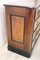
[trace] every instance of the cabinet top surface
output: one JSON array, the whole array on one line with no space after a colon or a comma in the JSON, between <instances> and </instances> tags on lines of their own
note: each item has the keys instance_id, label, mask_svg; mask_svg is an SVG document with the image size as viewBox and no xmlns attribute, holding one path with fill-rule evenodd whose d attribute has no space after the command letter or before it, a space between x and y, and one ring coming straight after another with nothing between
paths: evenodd
<instances>
[{"instance_id":1,"label":"cabinet top surface","mask_svg":"<svg viewBox=\"0 0 40 60\"><path fill-rule=\"evenodd\" d=\"M29 1L25 0L27 1L23 0L24 1L18 0L20 1L12 2L8 3L8 2L3 5L8 6L20 6L32 8L35 8L35 0L27 0Z\"/></svg>"}]
</instances>

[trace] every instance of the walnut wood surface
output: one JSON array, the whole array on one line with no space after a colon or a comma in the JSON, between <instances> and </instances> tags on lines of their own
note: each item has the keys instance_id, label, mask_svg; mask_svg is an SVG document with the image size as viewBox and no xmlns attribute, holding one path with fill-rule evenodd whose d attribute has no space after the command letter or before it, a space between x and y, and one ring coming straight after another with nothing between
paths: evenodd
<instances>
[{"instance_id":1,"label":"walnut wood surface","mask_svg":"<svg viewBox=\"0 0 40 60\"><path fill-rule=\"evenodd\" d=\"M24 17L12 16L12 36L13 40L14 40L18 42L22 42L23 44L23 40L24 28Z\"/></svg>"},{"instance_id":2,"label":"walnut wood surface","mask_svg":"<svg viewBox=\"0 0 40 60\"><path fill-rule=\"evenodd\" d=\"M34 17L35 17L35 9L33 8L32 10L31 8L13 7L12 6L5 6L5 11L6 11L6 26L7 26L8 45L11 45L12 47L18 48L24 51L27 52L27 51L31 51L32 48L32 35L33 35L33 26L35 26L33 25L34 24ZM18 16L25 16L26 17L25 19L23 17L16 17L16 16L12 16L12 24L10 20L10 16L11 14L18 15ZM24 39L24 43L18 43L18 42L23 42ZM12 35L11 35L11 32L12 32ZM11 28L13 29L11 30ZM15 40L14 42L13 40ZM23 36L23 35L25 35ZM14 39L12 40L12 39ZM17 42L17 41L19 41ZM15 24L14 24L15 23ZM17 28L17 29L16 29ZM24 33L24 34L23 34Z\"/></svg>"}]
</instances>

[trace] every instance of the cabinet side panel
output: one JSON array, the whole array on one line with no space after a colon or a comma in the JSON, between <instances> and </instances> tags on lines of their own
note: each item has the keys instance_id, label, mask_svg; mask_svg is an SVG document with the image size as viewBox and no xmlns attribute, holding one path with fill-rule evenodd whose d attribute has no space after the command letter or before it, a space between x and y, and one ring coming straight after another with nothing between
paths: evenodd
<instances>
[{"instance_id":1,"label":"cabinet side panel","mask_svg":"<svg viewBox=\"0 0 40 60\"><path fill-rule=\"evenodd\" d=\"M28 17L27 18L26 22L26 26L25 30L26 28L25 34L26 32L25 37L25 41L26 39L25 43L25 47L27 51L31 51L32 47L32 43L33 31L33 27L34 21L35 9L29 9Z\"/></svg>"}]
</instances>

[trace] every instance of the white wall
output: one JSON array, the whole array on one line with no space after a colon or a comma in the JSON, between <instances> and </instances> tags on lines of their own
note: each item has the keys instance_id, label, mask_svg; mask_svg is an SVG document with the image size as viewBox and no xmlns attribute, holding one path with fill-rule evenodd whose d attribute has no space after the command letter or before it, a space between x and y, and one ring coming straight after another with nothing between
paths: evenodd
<instances>
[{"instance_id":1,"label":"white wall","mask_svg":"<svg viewBox=\"0 0 40 60\"><path fill-rule=\"evenodd\" d=\"M5 7L2 5L5 4L7 2L12 2L13 1L14 2L18 0L0 0L0 47L3 46L6 41L6 24L5 20L6 22L5 15Z\"/></svg>"},{"instance_id":2,"label":"white wall","mask_svg":"<svg viewBox=\"0 0 40 60\"><path fill-rule=\"evenodd\" d=\"M14 2L18 0L0 0L0 47L3 46L6 41L6 27L5 16L5 9L3 5L4 4L7 2ZM40 0L38 2L38 4L40 4Z\"/></svg>"}]
</instances>

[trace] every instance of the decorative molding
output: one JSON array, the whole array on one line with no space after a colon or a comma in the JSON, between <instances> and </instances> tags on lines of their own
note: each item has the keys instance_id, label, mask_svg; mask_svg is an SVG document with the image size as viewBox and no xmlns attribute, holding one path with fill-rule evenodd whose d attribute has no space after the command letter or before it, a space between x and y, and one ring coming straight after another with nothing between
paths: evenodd
<instances>
[{"instance_id":1,"label":"decorative molding","mask_svg":"<svg viewBox=\"0 0 40 60\"><path fill-rule=\"evenodd\" d=\"M24 40L25 32L25 28L26 16L22 16L14 14L10 14L10 22L11 28L10 27L11 31L11 40L15 42L24 44ZM12 39L12 18L11 17L14 16L23 17L24 19L24 29L23 38L23 42L19 42L15 40Z\"/></svg>"}]
</instances>

